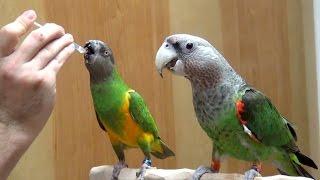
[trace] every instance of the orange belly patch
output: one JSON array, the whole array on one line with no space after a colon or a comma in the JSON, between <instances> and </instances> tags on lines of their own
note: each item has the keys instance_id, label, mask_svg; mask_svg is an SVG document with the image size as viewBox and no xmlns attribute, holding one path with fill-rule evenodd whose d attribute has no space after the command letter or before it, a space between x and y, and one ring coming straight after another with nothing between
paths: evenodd
<instances>
[{"instance_id":1,"label":"orange belly patch","mask_svg":"<svg viewBox=\"0 0 320 180\"><path fill-rule=\"evenodd\" d=\"M112 141L117 141L122 143L130 147L138 147L138 139L140 138L149 137L150 133L143 132L143 131L140 127L132 117L129 111L129 99L130 95L128 91L127 93L123 104L121 110L121 112L123 112L125 120L123 129L122 134L119 134L115 132L111 129L107 127L106 128L110 139L112 144Z\"/></svg>"}]
</instances>

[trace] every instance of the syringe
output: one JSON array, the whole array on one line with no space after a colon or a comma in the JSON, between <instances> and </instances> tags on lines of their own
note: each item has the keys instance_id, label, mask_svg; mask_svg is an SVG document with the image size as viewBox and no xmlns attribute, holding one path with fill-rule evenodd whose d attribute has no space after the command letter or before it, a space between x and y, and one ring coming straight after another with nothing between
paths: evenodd
<instances>
[{"instance_id":1,"label":"syringe","mask_svg":"<svg viewBox=\"0 0 320 180\"><path fill-rule=\"evenodd\" d=\"M73 43L75 50L76 50L80 53L82 54L86 53L86 49L85 49L81 46L76 43ZM42 25L36 22L34 22L34 25L40 28L41 26L42 28Z\"/></svg>"}]
</instances>

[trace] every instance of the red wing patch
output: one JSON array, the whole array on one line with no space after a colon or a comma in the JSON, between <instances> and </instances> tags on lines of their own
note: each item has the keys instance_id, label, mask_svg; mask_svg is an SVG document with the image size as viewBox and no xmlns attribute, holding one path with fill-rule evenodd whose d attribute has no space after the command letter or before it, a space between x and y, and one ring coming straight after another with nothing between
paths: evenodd
<instances>
[{"instance_id":1,"label":"red wing patch","mask_svg":"<svg viewBox=\"0 0 320 180\"><path fill-rule=\"evenodd\" d=\"M251 130L246 126L248 122L247 120L243 119L241 115L245 112L245 105L243 101L242 100L238 100L236 103L236 111L237 117L240 123L243 127L244 128L244 132L248 134L253 140L260 143L260 142L257 138L255 134L251 132Z\"/></svg>"},{"instance_id":2,"label":"red wing patch","mask_svg":"<svg viewBox=\"0 0 320 180\"><path fill-rule=\"evenodd\" d=\"M242 118L241 115L245 110L245 105L242 100L238 100L236 103L236 111L239 122L240 120L241 125L246 125L247 123L247 121Z\"/></svg>"}]
</instances>

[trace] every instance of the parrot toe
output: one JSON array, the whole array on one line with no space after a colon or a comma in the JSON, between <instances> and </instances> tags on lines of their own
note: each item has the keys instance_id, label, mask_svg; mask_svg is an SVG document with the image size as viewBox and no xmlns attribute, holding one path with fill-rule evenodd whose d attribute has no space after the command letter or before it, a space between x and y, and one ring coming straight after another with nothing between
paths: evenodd
<instances>
[{"instance_id":1,"label":"parrot toe","mask_svg":"<svg viewBox=\"0 0 320 180\"><path fill-rule=\"evenodd\" d=\"M194 173L192 179L195 180L200 180L201 176L206 173L217 173L210 168L210 167L201 166L197 168Z\"/></svg>"},{"instance_id":2,"label":"parrot toe","mask_svg":"<svg viewBox=\"0 0 320 180\"><path fill-rule=\"evenodd\" d=\"M254 169L250 169L250 170L245 172L245 176L244 179L247 180L254 180L255 177L261 177L261 175L258 171Z\"/></svg>"},{"instance_id":3,"label":"parrot toe","mask_svg":"<svg viewBox=\"0 0 320 180\"><path fill-rule=\"evenodd\" d=\"M145 159L143 162L143 163L140 169L136 174L137 179L140 180L144 180L145 174L146 176L146 170L148 169L152 169L157 167L152 167L151 164L151 160L149 159Z\"/></svg>"},{"instance_id":4,"label":"parrot toe","mask_svg":"<svg viewBox=\"0 0 320 180\"><path fill-rule=\"evenodd\" d=\"M114 180L118 180L118 177L120 173L123 168L127 168L129 166L123 161L119 161L118 163L114 165L114 167L112 177L111 179Z\"/></svg>"},{"instance_id":5,"label":"parrot toe","mask_svg":"<svg viewBox=\"0 0 320 180\"><path fill-rule=\"evenodd\" d=\"M148 169L155 168L146 164L143 164L140 169L136 174L138 180L144 180L145 174L146 174L146 170Z\"/></svg>"}]
</instances>

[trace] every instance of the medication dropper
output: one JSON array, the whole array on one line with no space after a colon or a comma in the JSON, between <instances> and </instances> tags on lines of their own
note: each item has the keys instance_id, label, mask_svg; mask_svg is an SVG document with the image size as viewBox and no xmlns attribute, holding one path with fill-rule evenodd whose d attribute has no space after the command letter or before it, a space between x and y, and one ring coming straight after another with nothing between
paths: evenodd
<instances>
[{"instance_id":1,"label":"medication dropper","mask_svg":"<svg viewBox=\"0 0 320 180\"><path fill-rule=\"evenodd\" d=\"M86 49L85 49L81 46L76 43L73 43L75 50L76 50L80 53L82 54L86 53ZM36 22L34 22L34 25L40 28L41 26L42 28L42 25Z\"/></svg>"}]
</instances>

